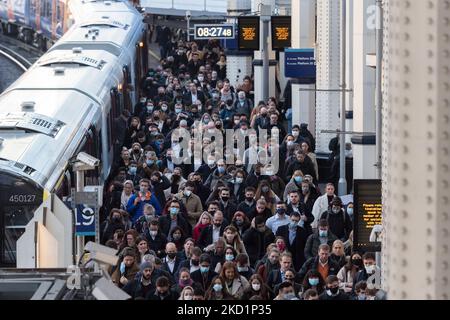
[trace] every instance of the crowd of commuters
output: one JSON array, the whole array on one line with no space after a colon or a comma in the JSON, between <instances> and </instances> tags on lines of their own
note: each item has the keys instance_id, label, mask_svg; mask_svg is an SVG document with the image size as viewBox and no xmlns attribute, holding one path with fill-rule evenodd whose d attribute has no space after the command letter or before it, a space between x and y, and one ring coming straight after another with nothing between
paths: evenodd
<instances>
[{"instance_id":1,"label":"crowd of commuters","mask_svg":"<svg viewBox=\"0 0 450 320\"><path fill-rule=\"evenodd\" d=\"M223 50L217 41L185 43L159 28L156 40L162 42L160 66L150 70L142 81L140 102L130 111L124 110L115 123L119 138L115 143L117 155L104 205L105 216L101 228L101 243L118 250L119 264L111 268L111 279L134 299L165 300L340 300L350 299L365 300L374 299L377 291L365 281L378 270L373 252L353 252L352 232L353 204L345 204L335 194L335 186L329 182L322 191L319 187L319 169L315 153L315 139L305 125L295 125L287 132L277 98L271 98L266 101L253 101L252 77L248 76L234 87L226 77L227 60ZM226 128L245 134L252 131L245 139L245 152L228 148L217 151L218 140L205 134L213 132L225 135ZM181 138L176 129L188 130L189 134L204 133L201 144L208 157L199 156L191 147L180 153ZM279 155L279 167L249 161L254 153L257 160L262 153ZM261 138L263 129L268 130L267 143L255 147L254 142ZM181 158L192 161L176 162ZM272 134L277 127L278 135Z\"/></svg>"}]
</instances>

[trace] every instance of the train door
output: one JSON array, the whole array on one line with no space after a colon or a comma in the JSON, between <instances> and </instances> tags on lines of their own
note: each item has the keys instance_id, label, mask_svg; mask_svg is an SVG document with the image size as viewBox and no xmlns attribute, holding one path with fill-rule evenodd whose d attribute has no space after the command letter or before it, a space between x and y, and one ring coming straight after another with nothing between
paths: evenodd
<instances>
[{"instance_id":1,"label":"train door","mask_svg":"<svg viewBox=\"0 0 450 320\"><path fill-rule=\"evenodd\" d=\"M133 109L130 93L131 76L129 68L126 64L122 69L123 73L123 81L121 86L122 88L123 100L124 108L132 112L132 107Z\"/></svg>"},{"instance_id":2,"label":"train door","mask_svg":"<svg viewBox=\"0 0 450 320\"><path fill-rule=\"evenodd\" d=\"M144 34L140 42L136 45L136 49L135 70L136 70L135 75L135 83L136 93L139 98L141 95L141 83L145 74L147 73L148 69L148 45L146 40L147 38L147 31L144 31Z\"/></svg>"},{"instance_id":3,"label":"train door","mask_svg":"<svg viewBox=\"0 0 450 320\"><path fill-rule=\"evenodd\" d=\"M0 266L7 267L15 267L17 259L16 245L17 241L25 231L25 227L33 217L35 211L43 201L43 193L41 189L34 187L20 179L7 174L0 174L0 262Z\"/></svg>"}]
</instances>

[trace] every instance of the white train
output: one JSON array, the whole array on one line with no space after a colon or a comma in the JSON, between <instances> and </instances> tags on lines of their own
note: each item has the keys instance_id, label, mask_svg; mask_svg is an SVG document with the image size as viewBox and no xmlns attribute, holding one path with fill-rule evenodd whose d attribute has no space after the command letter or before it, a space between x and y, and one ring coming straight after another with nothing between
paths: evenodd
<instances>
[{"instance_id":1,"label":"white train","mask_svg":"<svg viewBox=\"0 0 450 320\"><path fill-rule=\"evenodd\" d=\"M113 128L114 118L118 117L123 109L132 109L139 95L139 82L147 70L146 28L140 13L127 1L71 0L71 10L75 23L57 43L0 96L0 266L15 266L15 243L24 230L34 211L42 202L45 193L56 193L59 197L67 196L74 185L71 162L81 150L101 160L101 165L90 177L102 184L110 172L113 155L113 142L117 133Z\"/></svg>"}]
</instances>

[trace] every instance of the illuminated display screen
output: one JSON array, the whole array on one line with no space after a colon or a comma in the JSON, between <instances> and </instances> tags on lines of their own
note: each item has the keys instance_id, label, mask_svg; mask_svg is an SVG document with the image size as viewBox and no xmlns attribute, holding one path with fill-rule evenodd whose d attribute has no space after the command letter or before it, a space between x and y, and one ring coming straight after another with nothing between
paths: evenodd
<instances>
[{"instance_id":1,"label":"illuminated display screen","mask_svg":"<svg viewBox=\"0 0 450 320\"><path fill-rule=\"evenodd\" d=\"M255 51L259 50L260 36L260 17L238 17L238 46L240 50L255 50Z\"/></svg>"},{"instance_id":2,"label":"illuminated display screen","mask_svg":"<svg viewBox=\"0 0 450 320\"><path fill-rule=\"evenodd\" d=\"M234 24L218 24L216 25L212 24L207 25L194 25L194 37L196 40L209 39L234 39L235 35L234 28Z\"/></svg>"},{"instance_id":3,"label":"illuminated display screen","mask_svg":"<svg viewBox=\"0 0 450 320\"><path fill-rule=\"evenodd\" d=\"M381 182L380 180L354 180L354 245L357 250L362 252L371 251L381 251L381 243L380 234L377 229L382 225L382 205Z\"/></svg>"},{"instance_id":4,"label":"illuminated display screen","mask_svg":"<svg viewBox=\"0 0 450 320\"><path fill-rule=\"evenodd\" d=\"M272 40L272 49L277 50L283 50L287 48L291 47L291 16L274 16L271 18Z\"/></svg>"}]
</instances>

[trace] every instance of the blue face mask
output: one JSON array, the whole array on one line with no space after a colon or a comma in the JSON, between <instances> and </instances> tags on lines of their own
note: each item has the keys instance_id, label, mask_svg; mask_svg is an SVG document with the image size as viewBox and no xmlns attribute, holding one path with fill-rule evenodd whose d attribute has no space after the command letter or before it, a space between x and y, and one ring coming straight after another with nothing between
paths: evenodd
<instances>
[{"instance_id":1,"label":"blue face mask","mask_svg":"<svg viewBox=\"0 0 450 320\"><path fill-rule=\"evenodd\" d=\"M242 267L238 266L238 268L237 266L238 272L247 272L248 271L248 267Z\"/></svg>"},{"instance_id":2,"label":"blue face mask","mask_svg":"<svg viewBox=\"0 0 450 320\"><path fill-rule=\"evenodd\" d=\"M291 229L295 229L298 225L298 223L296 222L291 222L290 221L289 226Z\"/></svg>"},{"instance_id":3,"label":"blue face mask","mask_svg":"<svg viewBox=\"0 0 450 320\"><path fill-rule=\"evenodd\" d=\"M171 208L170 209L170 214L174 216L178 214L178 210L180 209L173 207Z\"/></svg>"},{"instance_id":4,"label":"blue face mask","mask_svg":"<svg viewBox=\"0 0 450 320\"><path fill-rule=\"evenodd\" d=\"M213 291L220 292L222 290L223 286L220 284L214 284L213 289L215 290Z\"/></svg>"},{"instance_id":5,"label":"blue face mask","mask_svg":"<svg viewBox=\"0 0 450 320\"><path fill-rule=\"evenodd\" d=\"M126 273L125 272L126 267L124 262L122 261L120 265L120 273L122 274Z\"/></svg>"},{"instance_id":6,"label":"blue face mask","mask_svg":"<svg viewBox=\"0 0 450 320\"><path fill-rule=\"evenodd\" d=\"M303 179L301 176L297 176L295 177L294 178L295 182L298 183L302 183Z\"/></svg>"},{"instance_id":7,"label":"blue face mask","mask_svg":"<svg viewBox=\"0 0 450 320\"><path fill-rule=\"evenodd\" d=\"M129 170L129 174L131 175L135 175L137 171L137 167L130 167Z\"/></svg>"},{"instance_id":8,"label":"blue face mask","mask_svg":"<svg viewBox=\"0 0 450 320\"><path fill-rule=\"evenodd\" d=\"M218 167L218 172L222 174L225 172L225 168L223 167Z\"/></svg>"},{"instance_id":9,"label":"blue face mask","mask_svg":"<svg viewBox=\"0 0 450 320\"><path fill-rule=\"evenodd\" d=\"M349 216L353 216L353 207L349 207L351 208L347 208L347 212Z\"/></svg>"},{"instance_id":10,"label":"blue face mask","mask_svg":"<svg viewBox=\"0 0 450 320\"><path fill-rule=\"evenodd\" d=\"M328 231L326 231L320 230L319 232L319 236L322 237L327 237L328 233Z\"/></svg>"},{"instance_id":11,"label":"blue face mask","mask_svg":"<svg viewBox=\"0 0 450 320\"><path fill-rule=\"evenodd\" d=\"M153 165L154 164L154 160L146 160L146 164L149 166Z\"/></svg>"},{"instance_id":12,"label":"blue face mask","mask_svg":"<svg viewBox=\"0 0 450 320\"><path fill-rule=\"evenodd\" d=\"M209 271L209 267L205 267L201 266L200 269L201 273L207 273Z\"/></svg>"},{"instance_id":13,"label":"blue face mask","mask_svg":"<svg viewBox=\"0 0 450 320\"><path fill-rule=\"evenodd\" d=\"M234 255L230 254L226 254L225 259L228 261L233 261L234 259Z\"/></svg>"},{"instance_id":14,"label":"blue face mask","mask_svg":"<svg viewBox=\"0 0 450 320\"><path fill-rule=\"evenodd\" d=\"M311 286L317 286L319 283L319 279L317 278L309 278L308 281Z\"/></svg>"},{"instance_id":15,"label":"blue face mask","mask_svg":"<svg viewBox=\"0 0 450 320\"><path fill-rule=\"evenodd\" d=\"M177 114L181 113L182 109L175 109L175 113Z\"/></svg>"}]
</instances>

